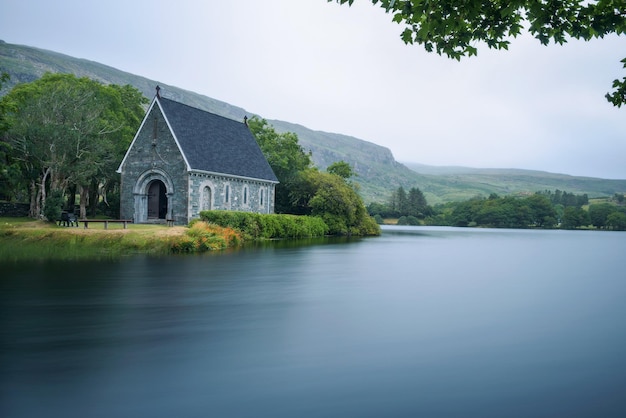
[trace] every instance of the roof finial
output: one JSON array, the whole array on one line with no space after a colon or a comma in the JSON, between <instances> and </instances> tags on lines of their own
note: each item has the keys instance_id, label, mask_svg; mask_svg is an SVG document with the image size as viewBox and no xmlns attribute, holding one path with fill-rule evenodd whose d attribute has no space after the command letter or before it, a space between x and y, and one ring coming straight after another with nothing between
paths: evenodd
<instances>
[{"instance_id":1,"label":"roof finial","mask_svg":"<svg viewBox=\"0 0 626 418\"><path fill-rule=\"evenodd\" d=\"M160 94L160 90L161 90L160 86L157 85L156 88L156 94L157 98L161 99L159 98L161 98Z\"/></svg>"},{"instance_id":2,"label":"roof finial","mask_svg":"<svg viewBox=\"0 0 626 418\"><path fill-rule=\"evenodd\" d=\"M249 126L248 125L247 121L248 119L247 115L244 115L244 121L243 119L245 126Z\"/></svg>"}]
</instances>

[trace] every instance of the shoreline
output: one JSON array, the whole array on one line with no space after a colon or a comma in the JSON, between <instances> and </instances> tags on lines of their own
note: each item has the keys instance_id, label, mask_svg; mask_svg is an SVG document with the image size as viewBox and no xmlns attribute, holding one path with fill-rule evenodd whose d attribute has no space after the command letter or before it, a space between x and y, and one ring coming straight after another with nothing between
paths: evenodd
<instances>
[{"instance_id":1,"label":"shoreline","mask_svg":"<svg viewBox=\"0 0 626 418\"><path fill-rule=\"evenodd\" d=\"M82 227L66 227L46 222L20 218L0 218L0 262L96 259L116 258L134 254L161 255L219 250L238 245L241 241L235 232L218 227L208 227L204 224L194 228L195 236L190 236L191 228L184 226L170 227L163 225L130 224L126 230L120 225L111 225L105 230L103 226L96 226L86 229ZM231 239L234 233L238 239Z\"/></svg>"}]
</instances>

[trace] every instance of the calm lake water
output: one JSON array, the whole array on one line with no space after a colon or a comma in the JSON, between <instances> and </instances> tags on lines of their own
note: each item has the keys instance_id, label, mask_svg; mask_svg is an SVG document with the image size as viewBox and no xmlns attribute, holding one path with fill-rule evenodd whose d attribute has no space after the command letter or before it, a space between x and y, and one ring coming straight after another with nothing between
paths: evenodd
<instances>
[{"instance_id":1,"label":"calm lake water","mask_svg":"<svg viewBox=\"0 0 626 418\"><path fill-rule=\"evenodd\" d=\"M283 243L206 256L136 257L100 262L59 262L0 265L0 417L557 417L626 417L626 232L498 230L412 227L387 227L381 237L349 240L322 240L302 245Z\"/></svg>"}]
</instances>

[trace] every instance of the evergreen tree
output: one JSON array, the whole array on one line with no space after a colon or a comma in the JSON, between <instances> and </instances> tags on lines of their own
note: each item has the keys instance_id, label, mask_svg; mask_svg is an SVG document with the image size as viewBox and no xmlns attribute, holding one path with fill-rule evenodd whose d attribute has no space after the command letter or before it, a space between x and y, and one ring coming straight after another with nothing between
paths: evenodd
<instances>
[{"instance_id":1,"label":"evergreen tree","mask_svg":"<svg viewBox=\"0 0 626 418\"><path fill-rule=\"evenodd\" d=\"M409 190L408 195L408 210L406 215L422 218L431 214L430 208L429 208L425 197L421 190L416 187L414 187Z\"/></svg>"}]
</instances>

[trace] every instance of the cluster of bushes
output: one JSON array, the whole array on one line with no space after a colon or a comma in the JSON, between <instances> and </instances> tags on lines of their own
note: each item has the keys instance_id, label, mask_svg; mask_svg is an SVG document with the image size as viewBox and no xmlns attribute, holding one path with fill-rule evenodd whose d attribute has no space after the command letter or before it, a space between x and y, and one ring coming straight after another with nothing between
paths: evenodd
<instances>
[{"instance_id":1,"label":"cluster of bushes","mask_svg":"<svg viewBox=\"0 0 626 418\"><path fill-rule=\"evenodd\" d=\"M25 203L4 202L0 201L0 217L27 217L29 210L29 204Z\"/></svg>"},{"instance_id":2,"label":"cluster of bushes","mask_svg":"<svg viewBox=\"0 0 626 418\"><path fill-rule=\"evenodd\" d=\"M191 253L221 250L238 245L242 242L242 238L240 234L232 228L209 223L201 221L192 222L183 236L172 238L171 245L171 252L176 253Z\"/></svg>"},{"instance_id":3,"label":"cluster of bushes","mask_svg":"<svg viewBox=\"0 0 626 418\"><path fill-rule=\"evenodd\" d=\"M328 235L356 235L363 236L380 234L380 229L377 223L367 212L362 200L358 194L355 185L350 183L344 178L331 172L324 173L316 170L310 170L302 174L301 190L300 195L304 214L314 217L320 217L328 227Z\"/></svg>"},{"instance_id":4,"label":"cluster of bushes","mask_svg":"<svg viewBox=\"0 0 626 418\"><path fill-rule=\"evenodd\" d=\"M417 217L413 216L402 216L397 220L397 225L401 225L416 226L420 225L420 221Z\"/></svg>"},{"instance_id":5,"label":"cluster of bushes","mask_svg":"<svg viewBox=\"0 0 626 418\"><path fill-rule=\"evenodd\" d=\"M254 239L293 238L304 238L324 236L330 232L329 228L322 218L314 216L300 216L284 214L261 214L249 212L223 211L204 211L200 213L201 220L207 223L235 229L242 232L246 236Z\"/></svg>"}]
</instances>

